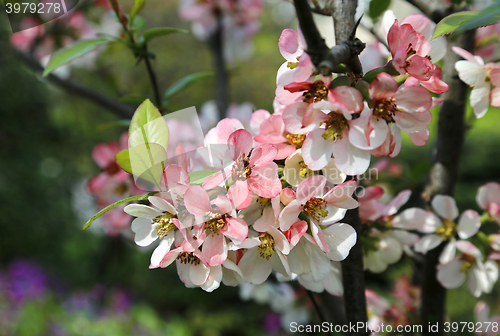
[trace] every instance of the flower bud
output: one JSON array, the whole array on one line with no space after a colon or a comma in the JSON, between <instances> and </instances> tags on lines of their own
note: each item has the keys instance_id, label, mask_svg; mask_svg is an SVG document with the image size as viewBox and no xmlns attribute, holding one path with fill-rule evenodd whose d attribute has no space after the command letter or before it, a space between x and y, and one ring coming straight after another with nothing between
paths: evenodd
<instances>
[{"instance_id":1,"label":"flower bud","mask_svg":"<svg viewBox=\"0 0 500 336\"><path fill-rule=\"evenodd\" d=\"M283 189L280 195L280 199L281 201L285 206L289 204L291 201L296 199L296 196L294 191L290 188L287 188Z\"/></svg>"}]
</instances>

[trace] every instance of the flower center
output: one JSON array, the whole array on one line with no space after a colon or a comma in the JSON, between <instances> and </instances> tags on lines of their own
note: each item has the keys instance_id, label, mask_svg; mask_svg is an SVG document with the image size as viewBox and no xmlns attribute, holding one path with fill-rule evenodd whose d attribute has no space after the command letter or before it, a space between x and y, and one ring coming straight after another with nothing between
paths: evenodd
<instances>
[{"instance_id":1,"label":"flower center","mask_svg":"<svg viewBox=\"0 0 500 336\"><path fill-rule=\"evenodd\" d=\"M287 64L287 66L288 68L293 70L294 69L298 67L299 63L300 56L299 56L295 59L297 59L297 62L293 62L289 61Z\"/></svg>"},{"instance_id":2,"label":"flower center","mask_svg":"<svg viewBox=\"0 0 500 336\"><path fill-rule=\"evenodd\" d=\"M268 205L271 205L271 200L267 198L259 197L258 197L256 201L256 202L260 203L262 207L264 207Z\"/></svg>"},{"instance_id":3,"label":"flower center","mask_svg":"<svg viewBox=\"0 0 500 336\"><path fill-rule=\"evenodd\" d=\"M270 257L271 257L275 250L274 248L275 242L273 237L268 233L264 233L259 236L260 242L261 240L261 245L258 246L258 253L259 251L261 257L267 259L268 261Z\"/></svg>"},{"instance_id":4,"label":"flower center","mask_svg":"<svg viewBox=\"0 0 500 336\"><path fill-rule=\"evenodd\" d=\"M190 252L191 253L186 252L182 252L178 255L177 259L182 263L186 264L199 265L201 261L200 260L199 258L194 255L194 253Z\"/></svg>"},{"instance_id":5,"label":"flower center","mask_svg":"<svg viewBox=\"0 0 500 336\"><path fill-rule=\"evenodd\" d=\"M113 162L109 164L104 170L107 174L112 175L113 175L119 172L120 169L117 163L115 162Z\"/></svg>"},{"instance_id":6,"label":"flower center","mask_svg":"<svg viewBox=\"0 0 500 336\"><path fill-rule=\"evenodd\" d=\"M299 172L300 176L304 178L309 177L315 175L317 175L317 173L308 168L308 167L304 162L304 161L299 162L300 168Z\"/></svg>"},{"instance_id":7,"label":"flower center","mask_svg":"<svg viewBox=\"0 0 500 336\"><path fill-rule=\"evenodd\" d=\"M314 197L307 201L305 205L304 206L304 211L308 214L311 219L313 219L318 222L323 218L327 216L329 211L325 210L327 202L323 199Z\"/></svg>"},{"instance_id":8,"label":"flower center","mask_svg":"<svg viewBox=\"0 0 500 336\"><path fill-rule=\"evenodd\" d=\"M171 220L172 218L176 218L177 216L167 212L162 215L155 217L152 221L153 224L158 224L158 227L154 229L156 231L159 238L161 239L166 236L167 236L170 231L174 231L178 228L173 224Z\"/></svg>"},{"instance_id":9,"label":"flower center","mask_svg":"<svg viewBox=\"0 0 500 336\"><path fill-rule=\"evenodd\" d=\"M442 237L444 240L448 240L453 237L457 234L457 230L456 226L454 222L446 219L444 219L443 222L443 226L442 226L437 229L436 229L435 233Z\"/></svg>"},{"instance_id":10,"label":"flower center","mask_svg":"<svg viewBox=\"0 0 500 336\"><path fill-rule=\"evenodd\" d=\"M328 88L327 88L322 80L320 80L310 84L309 90L303 93L304 98L303 101L311 104L317 102L321 101L327 97L328 93Z\"/></svg>"},{"instance_id":11,"label":"flower center","mask_svg":"<svg viewBox=\"0 0 500 336\"><path fill-rule=\"evenodd\" d=\"M306 135L304 134L292 134L290 133L285 136L288 141L291 145L300 146L303 144L306 138Z\"/></svg>"},{"instance_id":12,"label":"flower center","mask_svg":"<svg viewBox=\"0 0 500 336\"><path fill-rule=\"evenodd\" d=\"M324 122L325 126L325 131L322 136L325 140L336 141L343 138L343 132L346 127L349 128L348 120L341 114L333 112L328 113L328 120Z\"/></svg>"},{"instance_id":13,"label":"flower center","mask_svg":"<svg viewBox=\"0 0 500 336\"><path fill-rule=\"evenodd\" d=\"M251 168L249 164L249 158L247 158L245 154L243 154L233 163L232 172L235 177L240 180L245 180L249 178L251 174Z\"/></svg>"},{"instance_id":14,"label":"flower center","mask_svg":"<svg viewBox=\"0 0 500 336\"><path fill-rule=\"evenodd\" d=\"M476 263L476 261L474 257L470 255L466 254L463 254L461 257L463 261L463 266L462 264L461 271L464 273L466 273L468 269Z\"/></svg>"},{"instance_id":15,"label":"flower center","mask_svg":"<svg viewBox=\"0 0 500 336\"><path fill-rule=\"evenodd\" d=\"M208 214L206 215L209 219L206 223L206 229L209 230L212 235L219 234L221 229L226 225L226 221L227 215L225 214L221 214L220 212L216 211L206 213Z\"/></svg>"},{"instance_id":16,"label":"flower center","mask_svg":"<svg viewBox=\"0 0 500 336\"><path fill-rule=\"evenodd\" d=\"M394 117L395 113L399 110L393 99L380 99L375 102L375 106L373 110L373 115L375 119L380 120L378 119L383 119L388 123L395 122Z\"/></svg>"}]
</instances>

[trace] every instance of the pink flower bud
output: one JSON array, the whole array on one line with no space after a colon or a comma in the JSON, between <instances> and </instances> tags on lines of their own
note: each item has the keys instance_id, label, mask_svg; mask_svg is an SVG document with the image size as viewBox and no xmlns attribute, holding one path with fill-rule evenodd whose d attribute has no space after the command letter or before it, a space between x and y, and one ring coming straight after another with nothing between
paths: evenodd
<instances>
[{"instance_id":1,"label":"pink flower bud","mask_svg":"<svg viewBox=\"0 0 500 336\"><path fill-rule=\"evenodd\" d=\"M280 195L280 199L281 201L285 206L289 204L291 201L296 199L296 196L294 191L290 188L287 188L283 189Z\"/></svg>"}]
</instances>

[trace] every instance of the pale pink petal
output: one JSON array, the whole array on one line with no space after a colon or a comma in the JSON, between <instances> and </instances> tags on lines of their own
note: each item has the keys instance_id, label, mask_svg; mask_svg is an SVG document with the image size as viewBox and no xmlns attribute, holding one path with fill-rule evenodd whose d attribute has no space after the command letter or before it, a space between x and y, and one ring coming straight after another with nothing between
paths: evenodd
<instances>
[{"instance_id":1,"label":"pale pink petal","mask_svg":"<svg viewBox=\"0 0 500 336\"><path fill-rule=\"evenodd\" d=\"M387 137L387 133L389 132L389 127L386 121L383 119L375 120L372 116L371 112L366 115L362 115L358 118L350 122L349 137L349 141L355 146L364 150L369 150L376 149L384 143Z\"/></svg>"},{"instance_id":2,"label":"pale pink petal","mask_svg":"<svg viewBox=\"0 0 500 336\"><path fill-rule=\"evenodd\" d=\"M435 234L429 234L431 235L426 235L421 238L415 245L414 247L416 252L418 252L424 254L440 245L443 241L443 239L439 236Z\"/></svg>"},{"instance_id":3,"label":"pale pink petal","mask_svg":"<svg viewBox=\"0 0 500 336\"><path fill-rule=\"evenodd\" d=\"M239 218L227 218L225 227L221 231L222 233L237 245L241 244L248 236L248 225L243 219Z\"/></svg>"},{"instance_id":4,"label":"pale pink petal","mask_svg":"<svg viewBox=\"0 0 500 336\"><path fill-rule=\"evenodd\" d=\"M394 115L395 125L400 129L408 133L417 132L423 130L428 127L432 120L432 115L430 111L428 111L417 113L409 113L400 111Z\"/></svg>"},{"instance_id":5,"label":"pale pink petal","mask_svg":"<svg viewBox=\"0 0 500 336\"><path fill-rule=\"evenodd\" d=\"M443 250L439 258L439 262L442 264L448 263L454 259L456 252L456 239L452 238Z\"/></svg>"},{"instance_id":6,"label":"pale pink petal","mask_svg":"<svg viewBox=\"0 0 500 336\"><path fill-rule=\"evenodd\" d=\"M234 132L229 136L228 140L228 144L236 147L234 150L233 159L235 159L242 154L246 154L244 155L247 156L252 148L253 142L251 134L247 130L241 129Z\"/></svg>"},{"instance_id":7,"label":"pale pink petal","mask_svg":"<svg viewBox=\"0 0 500 336\"><path fill-rule=\"evenodd\" d=\"M450 262L446 264L442 265L438 265L437 277L442 286L449 289L456 288L460 287L466 280L466 275L462 272L462 268L463 264L460 260L455 259Z\"/></svg>"},{"instance_id":8,"label":"pale pink petal","mask_svg":"<svg viewBox=\"0 0 500 336\"><path fill-rule=\"evenodd\" d=\"M384 72L377 75L377 80L373 81L370 85L369 89L370 97L377 100L378 99L391 98L398 89L398 85L392 76Z\"/></svg>"},{"instance_id":9,"label":"pale pink petal","mask_svg":"<svg viewBox=\"0 0 500 336\"><path fill-rule=\"evenodd\" d=\"M278 42L280 52L284 58L288 61L296 62L298 57L304 52L303 47L300 43L300 38L298 32L292 29L284 29L279 39L279 44Z\"/></svg>"},{"instance_id":10,"label":"pale pink petal","mask_svg":"<svg viewBox=\"0 0 500 336\"><path fill-rule=\"evenodd\" d=\"M409 133L409 136L412 142L417 146L421 146L425 145L429 137L429 129L427 128L423 129L423 130L411 133Z\"/></svg>"},{"instance_id":11,"label":"pale pink petal","mask_svg":"<svg viewBox=\"0 0 500 336\"><path fill-rule=\"evenodd\" d=\"M464 49L454 46L450 49L458 55L467 60L474 63L478 64L482 66L484 65L484 63L481 58L472 54Z\"/></svg>"},{"instance_id":12,"label":"pale pink petal","mask_svg":"<svg viewBox=\"0 0 500 336\"><path fill-rule=\"evenodd\" d=\"M380 198L384 194L384 190L382 187L378 186L370 186L366 188L365 187L363 195L358 195L358 200L362 205L365 201L366 202Z\"/></svg>"},{"instance_id":13,"label":"pale pink petal","mask_svg":"<svg viewBox=\"0 0 500 336\"><path fill-rule=\"evenodd\" d=\"M343 138L336 141L337 142L330 141L333 145L333 155L335 159L336 164L340 171L341 171L347 175L360 175L364 173L369 167L370 161L371 156L369 151L360 149L351 144L348 137L344 136ZM314 169L311 165L306 162L310 168ZM318 167L319 169L323 167ZM302 149L305 151L305 148Z\"/></svg>"},{"instance_id":14,"label":"pale pink petal","mask_svg":"<svg viewBox=\"0 0 500 336\"><path fill-rule=\"evenodd\" d=\"M357 239L357 234L353 227L348 224L339 223L330 226L323 231L326 240L330 248L330 252L328 255L329 259L335 261L339 261L343 260L348 256L351 249L355 244Z\"/></svg>"},{"instance_id":15,"label":"pale pink petal","mask_svg":"<svg viewBox=\"0 0 500 336\"><path fill-rule=\"evenodd\" d=\"M308 226L307 222L305 221L301 221L294 223L290 228L290 229L284 232L285 235L290 244L290 249L293 249L297 244L305 233L307 232Z\"/></svg>"},{"instance_id":16,"label":"pale pink petal","mask_svg":"<svg viewBox=\"0 0 500 336\"><path fill-rule=\"evenodd\" d=\"M271 115L268 111L261 109L254 111L250 119L250 127L254 134L258 134L260 129L261 129L263 123L271 117Z\"/></svg>"},{"instance_id":17,"label":"pale pink petal","mask_svg":"<svg viewBox=\"0 0 500 336\"><path fill-rule=\"evenodd\" d=\"M275 215L273 209L270 207L265 207L263 211L262 217L255 221L252 228L258 232L266 232L268 231L270 227L274 226L274 222L276 221Z\"/></svg>"},{"instance_id":18,"label":"pale pink petal","mask_svg":"<svg viewBox=\"0 0 500 336\"><path fill-rule=\"evenodd\" d=\"M278 167L276 163L272 162L265 166L255 167L252 169L252 173L247 182L254 193L261 197L268 198L273 198L279 195L282 189L282 185L280 180L278 176Z\"/></svg>"},{"instance_id":19,"label":"pale pink petal","mask_svg":"<svg viewBox=\"0 0 500 336\"><path fill-rule=\"evenodd\" d=\"M479 65L479 64L468 61L459 61L455 63L455 68L458 73L459 78L468 85L472 85L476 86L484 83L487 75L483 65Z\"/></svg>"},{"instance_id":20,"label":"pale pink petal","mask_svg":"<svg viewBox=\"0 0 500 336\"><path fill-rule=\"evenodd\" d=\"M275 244L276 249L280 251L282 253L286 255L289 254L291 248L289 243L287 239L283 233L277 229L273 227L270 227L268 233L274 238Z\"/></svg>"},{"instance_id":21,"label":"pale pink petal","mask_svg":"<svg viewBox=\"0 0 500 336\"><path fill-rule=\"evenodd\" d=\"M483 117L487 113L490 103L489 99L490 91L490 87L489 83L483 83L479 85L476 85L472 90L469 97L470 103L474 108L474 113L478 119Z\"/></svg>"},{"instance_id":22,"label":"pale pink petal","mask_svg":"<svg viewBox=\"0 0 500 336\"><path fill-rule=\"evenodd\" d=\"M481 225L481 220L480 216L476 211L472 210L468 210L463 212L459 219L458 226L458 234L461 239L467 239L473 236L478 232Z\"/></svg>"},{"instance_id":23,"label":"pale pink petal","mask_svg":"<svg viewBox=\"0 0 500 336\"><path fill-rule=\"evenodd\" d=\"M310 225L309 225L311 230L311 234L319 248L324 252L328 254L330 253L330 250L323 234L323 232L319 227L314 221L311 221Z\"/></svg>"},{"instance_id":24,"label":"pale pink petal","mask_svg":"<svg viewBox=\"0 0 500 336\"><path fill-rule=\"evenodd\" d=\"M163 213L151 207L141 204L128 204L124 209L125 212L130 215L136 217L140 217L150 219L154 219L154 218L162 215Z\"/></svg>"},{"instance_id":25,"label":"pale pink petal","mask_svg":"<svg viewBox=\"0 0 500 336\"><path fill-rule=\"evenodd\" d=\"M435 215L431 212L429 212L419 208L411 208L407 209L393 219L392 224L395 228L410 230L417 230L423 233L432 233L436 231L442 224L441 220Z\"/></svg>"},{"instance_id":26,"label":"pale pink petal","mask_svg":"<svg viewBox=\"0 0 500 336\"><path fill-rule=\"evenodd\" d=\"M397 212L403 205L407 203L411 195L411 190L403 190L405 191L401 191L394 199L392 199L385 209L385 215L390 216L391 216L397 213Z\"/></svg>"},{"instance_id":27,"label":"pale pink petal","mask_svg":"<svg viewBox=\"0 0 500 336\"><path fill-rule=\"evenodd\" d=\"M150 268L156 268L160 266L160 264L168 252L169 252L172 245L174 241L174 233L170 232L167 236L161 239L159 244L158 246L154 251L151 257L151 264Z\"/></svg>"},{"instance_id":28,"label":"pale pink petal","mask_svg":"<svg viewBox=\"0 0 500 336\"><path fill-rule=\"evenodd\" d=\"M489 182L479 188L476 196L476 200L481 209L488 211L491 204L494 203L500 203L500 184L495 182Z\"/></svg>"},{"instance_id":29,"label":"pale pink petal","mask_svg":"<svg viewBox=\"0 0 500 336\"><path fill-rule=\"evenodd\" d=\"M296 201L301 204L305 204L308 200L322 193L327 180L324 176L320 175L316 175L306 179L300 183L297 189L296 194Z\"/></svg>"},{"instance_id":30,"label":"pale pink petal","mask_svg":"<svg viewBox=\"0 0 500 336\"><path fill-rule=\"evenodd\" d=\"M226 171L220 171L206 178L202 185L204 190L209 190L214 188L220 185L230 176L231 172L230 170Z\"/></svg>"},{"instance_id":31,"label":"pale pink petal","mask_svg":"<svg viewBox=\"0 0 500 336\"><path fill-rule=\"evenodd\" d=\"M163 198L155 196L150 196L148 199L150 203L151 203L156 207L163 211L169 212L169 213L173 214L177 214L176 210L175 209L172 204L171 204Z\"/></svg>"},{"instance_id":32,"label":"pale pink petal","mask_svg":"<svg viewBox=\"0 0 500 336\"><path fill-rule=\"evenodd\" d=\"M492 89L490 93L490 97L491 105L496 107L500 107L500 87L496 87Z\"/></svg>"},{"instance_id":33,"label":"pale pink petal","mask_svg":"<svg viewBox=\"0 0 500 336\"><path fill-rule=\"evenodd\" d=\"M405 24L409 24L418 32L423 35L426 39L430 41L432 37L436 24L431 20L425 16L421 14L412 14L407 16L401 21L401 25Z\"/></svg>"},{"instance_id":34,"label":"pale pink petal","mask_svg":"<svg viewBox=\"0 0 500 336\"><path fill-rule=\"evenodd\" d=\"M119 150L117 147L115 152L110 145L108 145L100 143L101 144L96 145L93 150L92 152L92 156L94 160L101 168L105 168L110 164L115 163L115 155Z\"/></svg>"},{"instance_id":35,"label":"pale pink petal","mask_svg":"<svg viewBox=\"0 0 500 336\"><path fill-rule=\"evenodd\" d=\"M461 241L457 241L456 246L457 249L461 252L468 255L472 256L477 260L481 260L483 259L481 251L473 244L471 242L463 240L459 240Z\"/></svg>"},{"instance_id":36,"label":"pale pink petal","mask_svg":"<svg viewBox=\"0 0 500 336\"><path fill-rule=\"evenodd\" d=\"M455 200L451 196L445 195L436 195L431 202L431 205L433 209L441 218L450 220L451 221L455 220L459 214L457 206Z\"/></svg>"},{"instance_id":37,"label":"pale pink petal","mask_svg":"<svg viewBox=\"0 0 500 336\"><path fill-rule=\"evenodd\" d=\"M251 203L252 201L252 196L251 191L247 183L238 179L228 190L228 196L230 200L234 203L236 210L246 209Z\"/></svg>"},{"instance_id":38,"label":"pale pink petal","mask_svg":"<svg viewBox=\"0 0 500 336\"><path fill-rule=\"evenodd\" d=\"M209 276L210 268L206 266L202 263L197 264L199 265L193 265L193 264L189 266L189 277L191 282L196 286L200 286L204 284L207 280Z\"/></svg>"},{"instance_id":39,"label":"pale pink petal","mask_svg":"<svg viewBox=\"0 0 500 336\"><path fill-rule=\"evenodd\" d=\"M343 208L350 209L357 207L359 205L357 201L352 198L352 196L357 187L357 182L354 180L350 180L336 186L327 192L324 196L325 201L327 201L328 205L331 205Z\"/></svg>"},{"instance_id":40,"label":"pale pink petal","mask_svg":"<svg viewBox=\"0 0 500 336\"><path fill-rule=\"evenodd\" d=\"M270 262L264 258L260 256L260 255L256 247L247 251L243 256L238 264L238 268L239 267L243 275L245 282L256 284L260 284L264 282L268 278L272 271L272 266Z\"/></svg>"},{"instance_id":41,"label":"pale pink petal","mask_svg":"<svg viewBox=\"0 0 500 336\"><path fill-rule=\"evenodd\" d=\"M277 147L271 144L264 144L254 148L250 157L249 162L250 166L265 166L272 162L275 158L278 153Z\"/></svg>"},{"instance_id":42,"label":"pale pink petal","mask_svg":"<svg viewBox=\"0 0 500 336\"><path fill-rule=\"evenodd\" d=\"M280 227L281 231L285 231L289 230L294 223L297 222L298 218L299 215L302 210L302 207L300 203L295 200L293 200L284 208L279 217Z\"/></svg>"},{"instance_id":43,"label":"pale pink petal","mask_svg":"<svg viewBox=\"0 0 500 336\"><path fill-rule=\"evenodd\" d=\"M168 266L174 261L176 260L176 259L183 250L181 247L177 247L177 248L170 250L164 257L160 263L159 267L164 268Z\"/></svg>"},{"instance_id":44,"label":"pale pink petal","mask_svg":"<svg viewBox=\"0 0 500 336\"><path fill-rule=\"evenodd\" d=\"M304 161L309 168L313 170L319 170L326 166L329 162L331 158L335 143L334 141L326 140L322 137L324 130L322 129L316 129L308 134L302 148L302 153ZM336 158L337 167L343 172L347 173L338 167L338 159Z\"/></svg>"},{"instance_id":45,"label":"pale pink petal","mask_svg":"<svg viewBox=\"0 0 500 336\"><path fill-rule=\"evenodd\" d=\"M364 107L363 98L361 93L356 89L352 87L348 86L340 86L335 88L329 92L329 96L335 101L345 106L347 110L358 113L362 111Z\"/></svg>"},{"instance_id":46,"label":"pale pink petal","mask_svg":"<svg viewBox=\"0 0 500 336\"><path fill-rule=\"evenodd\" d=\"M156 228L152 225L150 220L142 218L135 218L131 225L131 230L135 233L134 242L139 246L148 246L158 238L157 232L153 229Z\"/></svg>"},{"instance_id":47,"label":"pale pink petal","mask_svg":"<svg viewBox=\"0 0 500 336\"><path fill-rule=\"evenodd\" d=\"M198 216L204 216L208 212L212 210L210 203L210 199L206 191L200 186L195 185L188 188L185 194L184 199L184 203L187 210L192 214Z\"/></svg>"},{"instance_id":48,"label":"pale pink petal","mask_svg":"<svg viewBox=\"0 0 500 336\"><path fill-rule=\"evenodd\" d=\"M432 105L432 97L430 93L425 89L421 87L407 87L400 90L394 94L394 100L400 110L411 113L414 112L422 112L426 111L430 109Z\"/></svg>"},{"instance_id":49,"label":"pale pink petal","mask_svg":"<svg viewBox=\"0 0 500 336\"><path fill-rule=\"evenodd\" d=\"M201 253L202 258L208 265L213 266L217 266L222 264L227 258L227 254L228 252L226 239L224 235L220 233L211 233L213 234L208 234L203 245L202 255Z\"/></svg>"},{"instance_id":50,"label":"pale pink petal","mask_svg":"<svg viewBox=\"0 0 500 336\"><path fill-rule=\"evenodd\" d=\"M212 202L214 204L218 207L220 211L226 214L227 214L231 213L234 209L233 205L231 202L231 200L226 197L222 195L218 195Z\"/></svg>"},{"instance_id":51,"label":"pale pink petal","mask_svg":"<svg viewBox=\"0 0 500 336\"><path fill-rule=\"evenodd\" d=\"M309 109L310 104L303 102L298 102L288 105L283 112L283 116L282 116L286 129L289 133L296 134L305 134L314 130L319 127L319 122L314 119L310 120L307 118L309 124L303 125L304 116L306 116L306 112L309 112L308 117L315 109Z\"/></svg>"}]
</instances>

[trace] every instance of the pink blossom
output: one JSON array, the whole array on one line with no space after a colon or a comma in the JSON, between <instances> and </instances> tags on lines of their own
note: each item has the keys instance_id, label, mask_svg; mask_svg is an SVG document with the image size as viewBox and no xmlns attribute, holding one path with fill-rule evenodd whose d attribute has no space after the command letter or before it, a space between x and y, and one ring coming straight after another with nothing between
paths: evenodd
<instances>
[{"instance_id":1,"label":"pink blossom","mask_svg":"<svg viewBox=\"0 0 500 336\"><path fill-rule=\"evenodd\" d=\"M476 196L476 200L481 209L485 210L491 217L494 220L498 223L500 223L500 184L495 182L490 182L480 187Z\"/></svg>"},{"instance_id":2,"label":"pink blossom","mask_svg":"<svg viewBox=\"0 0 500 336\"><path fill-rule=\"evenodd\" d=\"M491 91L491 84L498 86L500 85L500 73L499 66L494 63L489 63L485 64L482 58L478 56L475 56L463 49L458 47L452 47L452 50L457 54L465 59L455 63L455 68L458 73L460 79L467 84L473 86L473 88L470 94L470 105L474 108L474 112L477 118L480 118L484 116L488 110L490 103L495 106L500 106L500 90L496 87Z\"/></svg>"},{"instance_id":3,"label":"pink blossom","mask_svg":"<svg viewBox=\"0 0 500 336\"><path fill-rule=\"evenodd\" d=\"M201 186L191 186L186 192L184 198L185 208L192 214L197 217L197 225L203 224L206 231L206 238L204 242L201 257L211 266L217 266L222 264L227 258L228 249L227 244L227 239L229 239L237 245L241 244L248 235L248 226L244 220L238 217L231 202L227 197L219 195L215 199L211 201L207 192Z\"/></svg>"},{"instance_id":4,"label":"pink blossom","mask_svg":"<svg viewBox=\"0 0 500 336\"><path fill-rule=\"evenodd\" d=\"M252 197L251 191L261 197L268 198L276 197L281 192L281 183L277 174L278 170L278 166L273 161L278 153L276 146L268 144L260 145L251 150L253 142L252 137L246 130L237 130L230 135L227 142L232 155L233 162L231 168L213 175L209 177L204 181L203 186L207 190L218 186L231 176L235 182L229 189L229 193L234 201L237 209L243 209L249 205Z\"/></svg>"}]
</instances>

